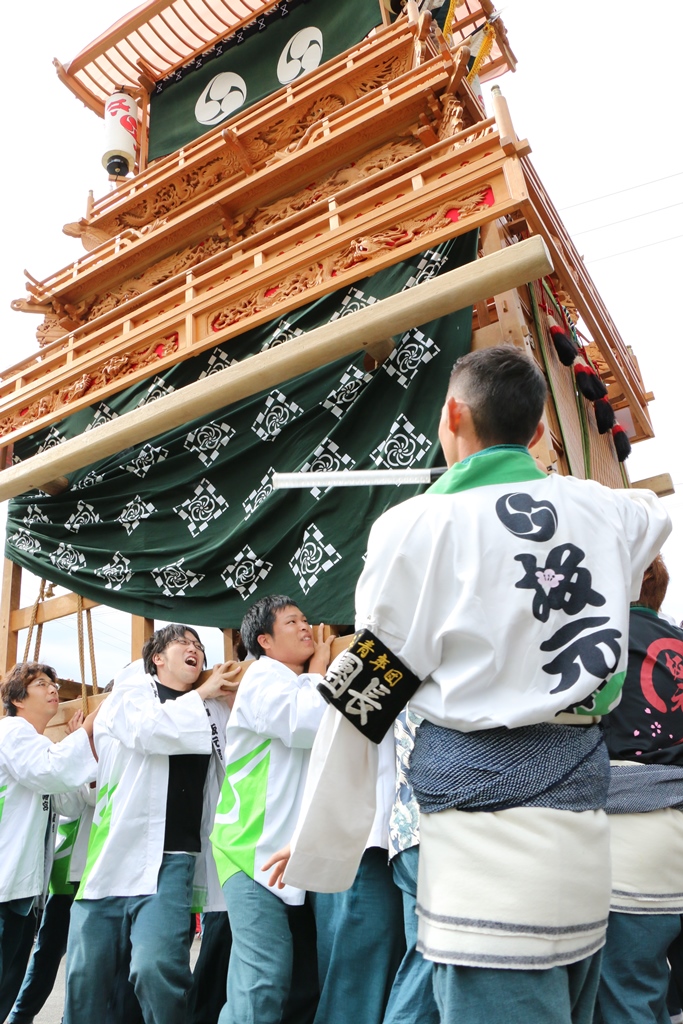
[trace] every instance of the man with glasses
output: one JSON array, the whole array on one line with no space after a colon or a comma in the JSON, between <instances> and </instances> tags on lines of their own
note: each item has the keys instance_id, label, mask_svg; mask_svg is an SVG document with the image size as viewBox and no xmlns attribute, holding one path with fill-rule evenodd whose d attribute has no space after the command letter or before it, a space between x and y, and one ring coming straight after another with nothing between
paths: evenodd
<instances>
[{"instance_id":1,"label":"man with glasses","mask_svg":"<svg viewBox=\"0 0 683 1024\"><path fill-rule=\"evenodd\" d=\"M175 623L156 631L143 648L143 659L127 667L115 680L112 695L103 705L94 735L99 757L96 809L82 882L73 907L67 954L65 1024L104 1019L120 968L130 959L130 975L146 1024L184 1024L187 992L191 984L189 923L191 908L221 909L223 904L208 837L223 776L223 741L239 668L235 661L215 666L209 677L200 683L206 653L195 630Z\"/></svg>"},{"instance_id":2,"label":"man with glasses","mask_svg":"<svg viewBox=\"0 0 683 1024\"><path fill-rule=\"evenodd\" d=\"M60 743L54 745L43 733L59 705L57 675L50 666L32 662L15 665L0 687L5 716L0 722L0 862L3 866L0 881L0 1020L4 1020L12 1007L24 976L35 932L35 903L44 891L45 865L51 861L53 827L50 795L59 811L78 813L84 806L83 795L75 791L95 778L97 766L91 747L94 713L85 718L80 712L74 722L75 730Z\"/></svg>"}]
</instances>

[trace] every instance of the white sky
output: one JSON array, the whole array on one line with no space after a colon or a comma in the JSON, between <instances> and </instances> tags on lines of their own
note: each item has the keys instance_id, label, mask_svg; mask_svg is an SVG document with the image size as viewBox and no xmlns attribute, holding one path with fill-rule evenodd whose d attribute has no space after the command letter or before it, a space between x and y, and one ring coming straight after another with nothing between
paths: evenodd
<instances>
[{"instance_id":1,"label":"white sky","mask_svg":"<svg viewBox=\"0 0 683 1024\"><path fill-rule=\"evenodd\" d=\"M507 0L503 16L518 63L517 73L498 79L518 135L531 141L532 159L549 194L558 207L619 330L637 356L646 386L657 399L650 407L657 438L636 446L626 466L633 481L665 471L672 474L678 493L665 500L675 531L663 550L672 578L665 610L679 622L683 617L683 506L681 313L677 310L683 249L683 162L676 68L679 42L683 35L683 3L668 4L665 14L643 23L644 5L636 0L552 3L547 0ZM4 368L36 350L35 331L40 317L10 311L10 300L24 296L23 269L40 279L83 254L79 241L63 236L61 226L84 215L89 188L99 197L110 187L100 162L102 123L59 82L51 63L54 56L65 63L135 5L135 0L36 0L29 4L12 4L5 13L5 117L2 178L4 240L0 303L0 363ZM99 678L105 682L129 660L128 616L108 610L94 610ZM55 664L60 674L77 676L76 624L73 618L46 626L41 656ZM223 660L220 631L201 627L210 661ZM34 600L35 584L29 577L24 588L24 603Z\"/></svg>"}]
</instances>

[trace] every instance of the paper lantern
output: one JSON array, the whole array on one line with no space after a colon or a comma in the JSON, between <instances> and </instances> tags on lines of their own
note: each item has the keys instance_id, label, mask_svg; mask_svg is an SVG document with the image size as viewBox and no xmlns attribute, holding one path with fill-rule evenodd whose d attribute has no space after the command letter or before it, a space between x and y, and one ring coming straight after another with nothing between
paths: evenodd
<instances>
[{"instance_id":1,"label":"paper lantern","mask_svg":"<svg viewBox=\"0 0 683 1024\"><path fill-rule=\"evenodd\" d=\"M138 112L136 102L124 92L116 92L106 100L104 117L105 127L105 151L101 162L110 175L123 176L128 174L135 164L138 129Z\"/></svg>"}]
</instances>

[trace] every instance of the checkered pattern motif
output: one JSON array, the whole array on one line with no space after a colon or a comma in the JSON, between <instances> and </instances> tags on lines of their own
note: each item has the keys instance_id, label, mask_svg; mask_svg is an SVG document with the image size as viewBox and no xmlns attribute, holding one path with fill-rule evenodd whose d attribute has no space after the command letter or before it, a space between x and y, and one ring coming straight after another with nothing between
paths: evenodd
<instances>
[{"instance_id":1,"label":"checkered pattern motif","mask_svg":"<svg viewBox=\"0 0 683 1024\"><path fill-rule=\"evenodd\" d=\"M221 575L226 587L235 589L244 601L248 600L255 592L260 584L268 576L274 565L258 557L249 545L245 546L224 569Z\"/></svg>"}]
</instances>

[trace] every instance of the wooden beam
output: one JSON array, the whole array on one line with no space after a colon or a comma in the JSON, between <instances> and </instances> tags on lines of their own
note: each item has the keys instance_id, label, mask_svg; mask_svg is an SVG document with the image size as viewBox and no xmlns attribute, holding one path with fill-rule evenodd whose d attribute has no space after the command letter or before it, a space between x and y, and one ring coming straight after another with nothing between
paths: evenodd
<instances>
[{"instance_id":1,"label":"wooden beam","mask_svg":"<svg viewBox=\"0 0 683 1024\"><path fill-rule=\"evenodd\" d=\"M39 604L36 616L36 623L38 624L75 614L78 609L78 595L70 593L59 597L51 598ZM22 608L18 608L10 612L9 619L10 630L17 631L29 627L33 610L33 605ZM98 602L83 597L83 609L98 607Z\"/></svg>"},{"instance_id":2,"label":"wooden beam","mask_svg":"<svg viewBox=\"0 0 683 1024\"><path fill-rule=\"evenodd\" d=\"M0 670L3 674L11 669L17 660L18 640L18 630L12 626L11 621L12 610L18 607L20 600L22 568L5 557L2 582L2 617L0 623Z\"/></svg>"},{"instance_id":3,"label":"wooden beam","mask_svg":"<svg viewBox=\"0 0 683 1024\"><path fill-rule=\"evenodd\" d=\"M390 297L249 358L132 411L9 468L0 475L0 501L8 499L108 457L197 418L198 409L206 415L338 359L369 348L374 344L511 288L545 276L553 269L546 245L540 236L535 236Z\"/></svg>"},{"instance_id":4,"label":"wooden beam","mask_svg":"<svg viewBox=\"0 0 683 1024\"><path fill-rule=\"evenodd\" d=\"M631 486L635 488L642 488L652 490L660 497L668 496L675 493L675 487L670 473L661 473L649 478L645 478L638 481L632 481Z\"/></svg>"},{"instance_id":5,"label":"wooden beam","mask_svg":"<svg viewBox=\"0 0 683 1024\"><path fill-rule=\"evenodd\" d=\"M131 660L136 660L140 658L144 644L154 633L155 625L154 619L147 618L141 616L131 615Z\"/></svg>"}]
</instances>

